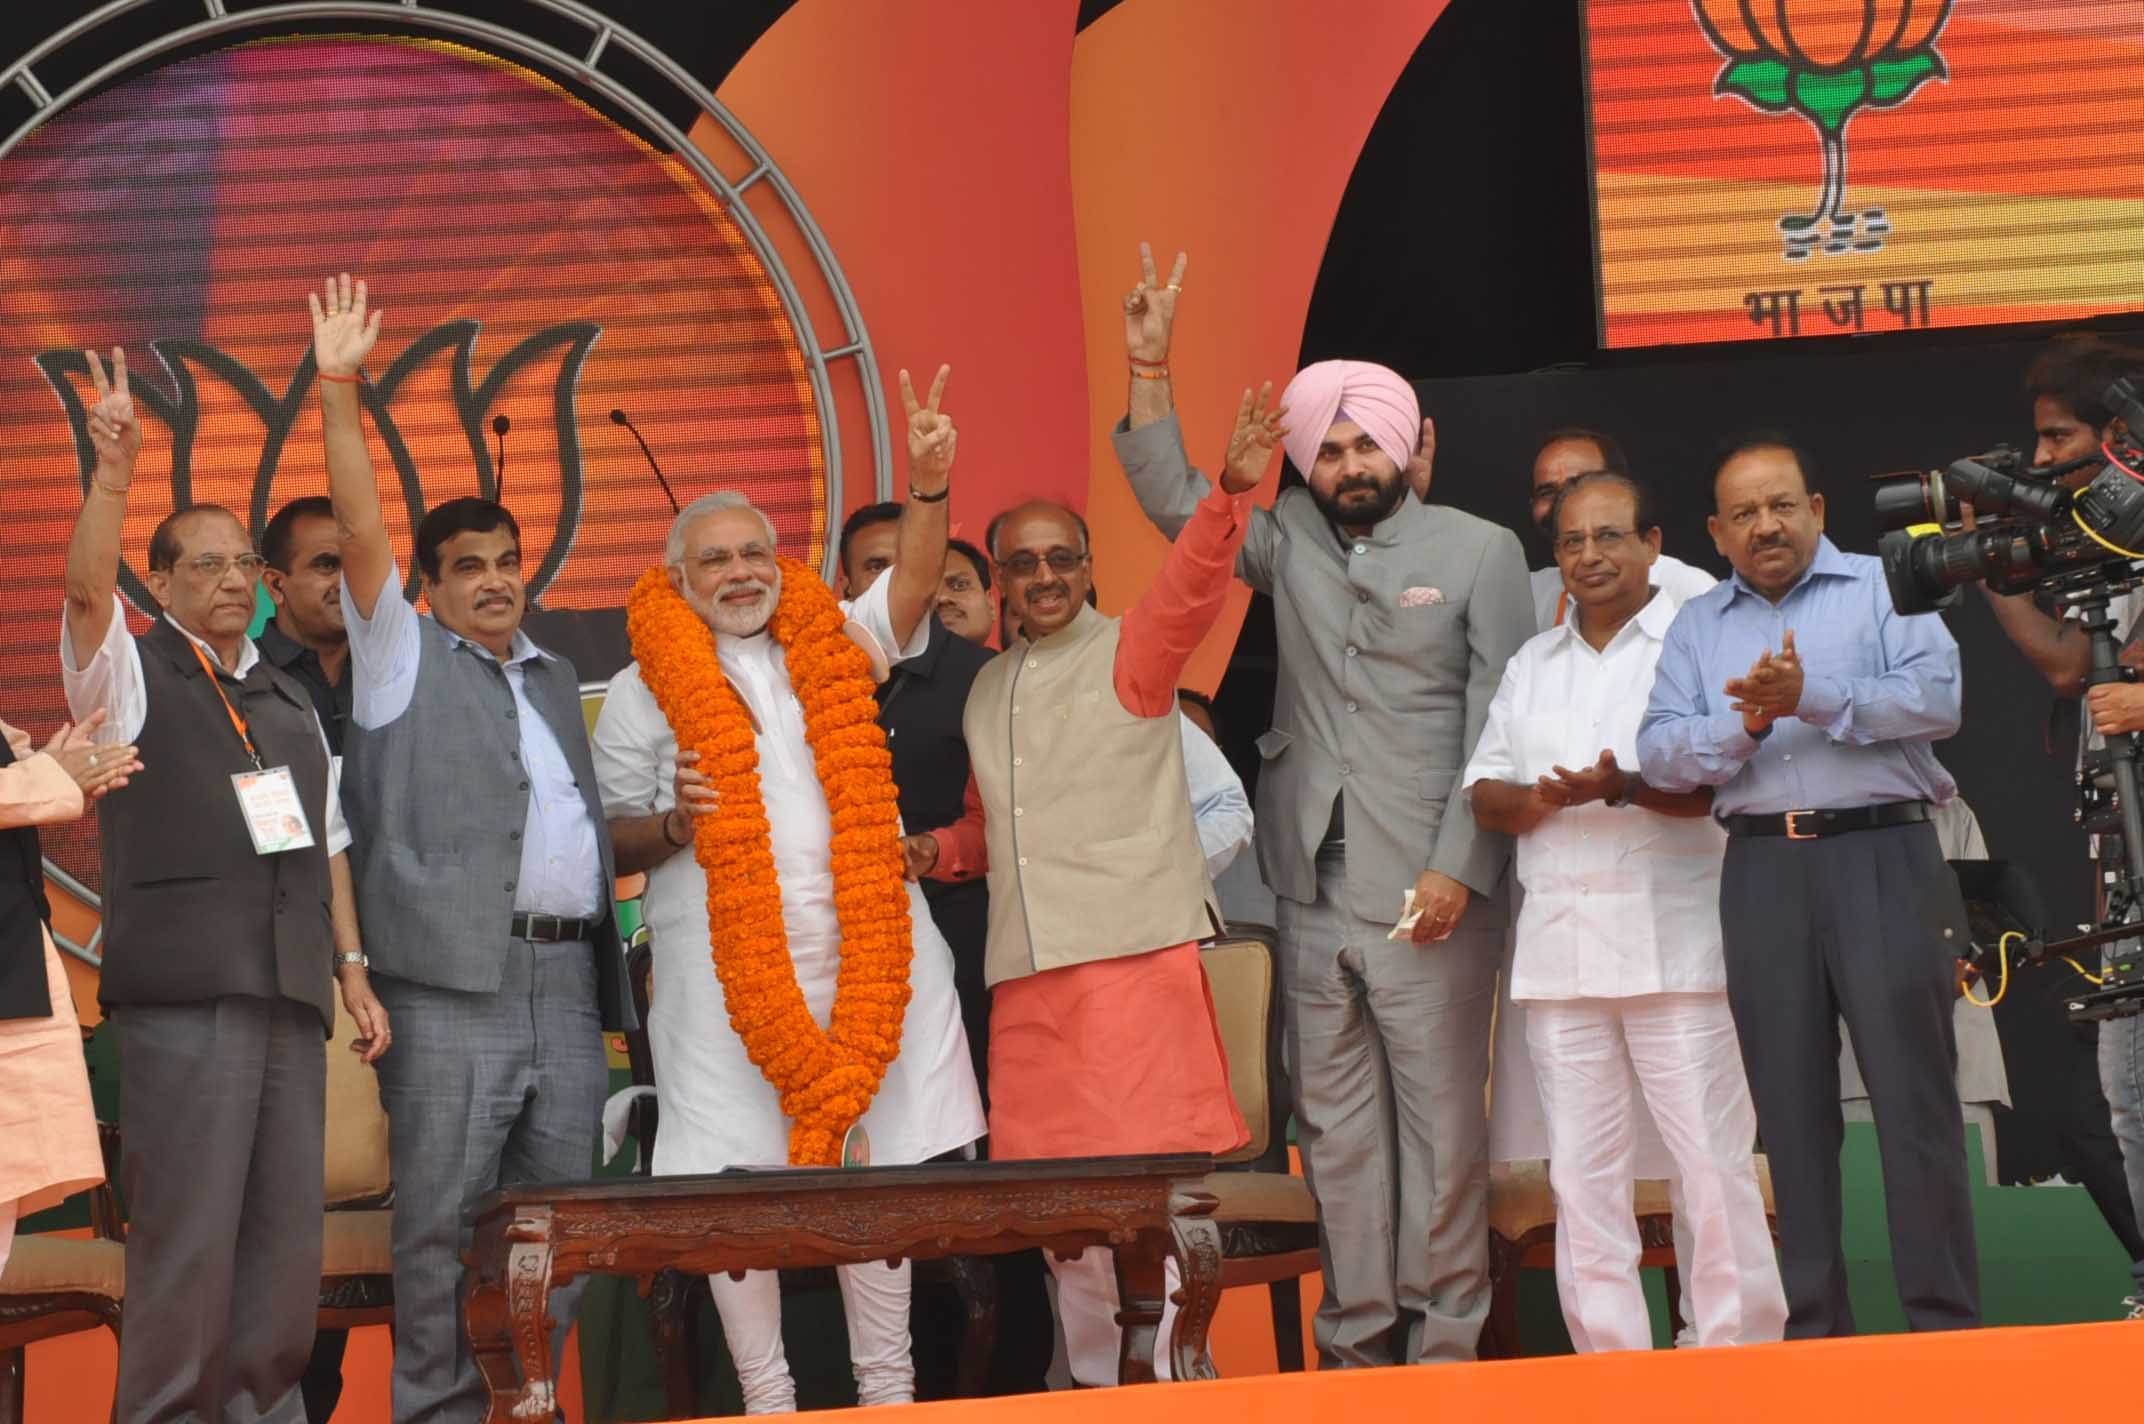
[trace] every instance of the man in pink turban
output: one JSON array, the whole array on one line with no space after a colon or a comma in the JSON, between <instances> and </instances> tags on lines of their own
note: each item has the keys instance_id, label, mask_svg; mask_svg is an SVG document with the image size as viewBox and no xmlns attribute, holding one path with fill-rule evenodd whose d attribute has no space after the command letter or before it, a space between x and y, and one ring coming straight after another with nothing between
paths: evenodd
<instances>
[{"instance_id":1,"label":"man in pink turban","mask_svg":"<svg viewBox=\"0 0 2144 1424\"><path fill-rule=\"evenodd\" d=\"M1300 1147L1318 1207L1325 1290L1314 1332L1325 1367L1471 1358L1488 1309L1486 1076L1494 990L1508 918L1504 878L1511 842L1476 825L1459 776L1479 735L1508 657L1536 631L1524 557L1510 530L1409 496L1427 481L1426 426L1410 385L1384 366L1331 360L1304 369L1285 390L1286 452L1306 482L1256 512L1236 562L1240 577L1274 598L1279 661L1273 725L1260 739L1256 843L1261 874L1276 896L1283 1009ZM1161 283L1145 250L1142 282L1125 299L1130 409L1113 440L1145 513L1173 539L1208 488L1187 460L1173 404L1168 351L1184 261Z\"/></svg>"}]
</instances>

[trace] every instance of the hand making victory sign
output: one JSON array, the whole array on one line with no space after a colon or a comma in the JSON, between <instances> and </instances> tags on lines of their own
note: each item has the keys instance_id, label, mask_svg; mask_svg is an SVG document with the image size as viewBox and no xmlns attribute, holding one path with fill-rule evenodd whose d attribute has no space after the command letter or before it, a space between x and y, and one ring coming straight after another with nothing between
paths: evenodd
<instances>
[{"instance_id":1,"label":"hand making victory sign","mask_svg":"<svg viewBox=\"0 0 2144 1424\"><path fill-rule=\"evenodd\" d=\"M115 347L111 354L111 373L109 378L95 350L85 352L97 400L87 411L86 427L97 455L97 473L113 475L112 483L122 488L128 483L142 444L142 428L130 393L126 360L123 349Z\"/></svg>"},{"instance_id":2,"label":"hand making victory sign","mask_svg":"<svg viewBox=\"0 0 2144 1424\"><path fill-rule=\"evenodd\" d=\"M1141 280L1123 300L1127 354L1136 362L1165 363L1169 352L1176 304L1180 296L1188 259L1184 252L1178 253L1166 283L1159 281L1151 246L1143 241L1140 245Z\"/></svg>"},{"instance_id":3,"label":"hand making victory sign","mask_svg":"<svg viewBox=\"0 0 2144 1424\"><path fill-rule=\"evenodd\" d=\"M1287 433L1283 420L1287 409L1283 406L1268 407L1273 388L1267 380L1255 394L1248 388L1244 391L1225 455L1221 484L1229 494L1241 494L1256 488L1269 466L1273 451Z\"/></svg>"},{"instance_id":4,"label":"hand making victory sign","mask_svg":"<svg viewBox=\"0 0 2144 1424\"><path fill-rule=\"evenodd\" d=\"M957 432L950 417L939 410L950 373L950 365L941 365L932 383L927 402L919 404L908 371L899 371L899 384L906 415L911 486L924 494L936 494L946 487L957 449Z\"/></svg>"}]
</instances>

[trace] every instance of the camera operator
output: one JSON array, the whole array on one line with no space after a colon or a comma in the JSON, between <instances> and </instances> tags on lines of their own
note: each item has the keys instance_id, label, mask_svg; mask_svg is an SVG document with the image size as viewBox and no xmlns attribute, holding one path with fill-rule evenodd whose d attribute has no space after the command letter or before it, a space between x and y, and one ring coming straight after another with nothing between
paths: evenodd
<instances>
[{"instance_id":1,"label":"camera operator","mask_svg":"<svg viewBox=\"0 0 2144 1424\"><path fill-rule=\"evenodd\" d=\"M2144 380L2144 354L2091 337L2063 337L2051 344L2029 368L2026 379L2036 439L2033 463L2040 468L2090 455L2120 429L2120 423L2105 404L2104 392L2115 379ZM2132 1217L2127 1224L2108 1219L2119 1238L2135 1240L2137 1221L2144 1213L2144 1018L2109 1019L2096 1026L2099 1073L2127 1181ZM2090 665L2089 639L2076 621L2044 612L2031 593L2001 594L1980 586L2005 633L2062 698L2078 698ZM2109 684L2091 689L2079 731L2077 766L2081 771L2086 754L2104 747L2105 734L2144 730L2144 685ZM2122 593L2108 608L2127 663L2134 663L2140 651L2133 641L2140 607L2136 593ZM2119 867L2123 857L2119 835L2094 836L2091 850L2097 867ZM2139 1262L2137 1292L2126 1301L2133 1315L2144 1314L2144 1262ZM2063 478L2062 483L2075 490L2090 482L2097 468L2089 466ZM2098 873L2094 883L2103 902L2105 875ZM2107 958L2134 943L2108 947Z\"/></svg>"}]
</instances>

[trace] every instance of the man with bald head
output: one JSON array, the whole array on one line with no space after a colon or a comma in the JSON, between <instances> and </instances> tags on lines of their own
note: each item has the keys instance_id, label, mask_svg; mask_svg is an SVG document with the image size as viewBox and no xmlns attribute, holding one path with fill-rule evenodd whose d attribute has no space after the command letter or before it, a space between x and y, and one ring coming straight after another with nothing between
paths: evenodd
<instances>
[{"instance_id":1,"label":"man with bald head","mask_svg":"<svg viewBox=\"0 0 2144 1424\"><path fill-rule=\"evenodd\" d=\"M121 533L142 432L117 350L109 380L93 352L88 359L99 396L86 421L97 458L68 550L61 678L75 719L107 709L100 743L138 744L144 769L98 803L105 896L100 998L120 1037L121 1186L129 1208L126 1305L114 1417L130 1421L304 1422L299 1383L312 1349L321 1263L325 1057L337 979L368 1063L389 1046L388 1020L369 985L357 925L335 767L308 693L247 637L263 562L236 516L219 506L195 506L164 517L150 538L143 581L159 612L143 635L130 633L117 596Z\"/></svg>"},{"instance_id":2,"label":"man with bald head","mask_svg":"<svg viewBox=\"0 0 2144 1424\"><path fill-rule=\"evenodd\" d=\"M1197 944L1222 928L1191 806L1175 690L1180 670L1220 610L1249 516L1249 498L1282 432L1269 387L1243 395L1220 486L1200 500L1151 587L1122 617L1106 617L1090 604L1092 555L1082 517L1056 502L1030 501L999 516L988 533L1011 633L1006 649L978 676L963 718L982 814L991 908L985 971L990 985L991 1154L998 1160L1234 1150L1248 1135L1234 1100ZM1069 1263L1051 1259L1072 1378L1086 1386L1117 1383L1120 1336L1114 1253L1095 1248ZM1164 1304L1160 1339L1170 1339L1174 1307Z\"/></svg>"},{"instance_id":3,"label":"man with bald head","mask_svg":"<svg viewBox=\"0 0 2144 1424\"><path fill-rule=\"evenodd\" d=\"M1535 631L1523 557L1514 534L1455 510L1406 497L1424 427L1414 390L1394 372L1367 363L1331 360L1299 372L1285 394L1288 456L1307 482L1255 514L1235 567L1249 585L1274 597L1280 662L1273 727L1260 737L1256 845L1261 873L1279 901L1279 971L1300 1146L1318 1207L1325 1291L1315 1330L1327 1367L1472 1358L1488 1308L1486 1083L1494 990L1507 920L1509 838L1477 828L1460 778L1510 655ZM1168 355L1184 260L1164 285L1143 248L1143 279L1125 300L1130 403L1114 445L1143 509L1163 532L1176 537L1207 488L1187 459L1173 404ZM1397 944L1387 938L1405 904L1420 914Z\"/></svg>"},{"instance_id":4,"label":"man with bald head","mask_svg":"<svg viewBox=\"0 0 2144 1424\"><path fill-rule=\"evenodd\" d=\"M1734 576L1684 606L1666 633L1636 744L1644 781L1667 794L1713 789L1713 811L1728 833L1719 902L1728 997L1775 1189L1789 1339L1854 1333L1841 1234L1839 1020L1844 1019L1876 1118L1895 1272L1909 1326L1920 1331L1978 1324L1978 1281L1954 1041L1955 956L1968 937L1958 883L1944 860L1931 815L1957 793L1931 746L1959 728L1962 686L1958 649L1939 614L1898 615L1877 558L1842 553L1824 534L1824 496L1811 490L1807 459L1782 435L1760 432L1733 442L1716 461L1711 531Z\"/></svg>"},{"instance_id":5,"label":"man with bald head","mask_svg":"<svg viewBox=\"0 0 2144 1424\"><path fill-rule=\"evenodd\" d=\"M644 646L635 632L636 660L613 679L593 735L595 766L622 873L647 872L644 913L650 930L656 986L648 1021L662 1127L652 1168L659 1174L708 1173L787 1160L792 1126L782 1095L753 1061L709 946L725 927L710 921L709 875L693 848L716 805L714 778L691 746L680 750L674 711L659 698L693 650ZM700 496L680 512L665 543L664 568L670 586L713 635L715 669L747 707L789 967L814 1021L828 1024L839 983L850 976L833 854L833 811L792 669L829 661L818 649L786 646L776 612L803 595L828 596L797 564L782 567L771 522L738 492ZM859 1121L874 1164L917 1163L964 1147L983 1134L983 1117L955 990L953 957L920 891L911 883L906 906L912 949L899 1048ZM946 378L942 370L925 409L901 377L910 412L910 499L868 551L878 565L844 606L849 636L865 650L879 678L947 637L928 617L945 559L947 486L956 443L952 422L938 410ZM838 1269L859 1403L909 1403L916 1387L908 1329L911 1267L873 1262ZM718 1272L709 1282L749 1414L788 1412L797 1404L782 1339L777 1273L757 1270L737 1279Z\"/></svg>"},{"instance_id":6,"label":"man with bald head","mask_svg":"<svg viewBox=\"0 0 2144 1424\"><path fill-rule=\"evenodd\" d=\"M1551 431L1542 438L1532 463L1529 492L1529 514L1545 553L1553 547L1552 511L1557 494L1565 483L1579 475L1600 472L1628 475L1631 467L1619 442L1604 432L1568 425ZM1541 632L1564 623L1570 604L1561 570L1552 556L1547 564L1530 575L1537 627ZM1712 576L1662 552L1653 563L1651 583L1679 604L1710 589L1716 581Z\"/></svg>"}]
</instances>

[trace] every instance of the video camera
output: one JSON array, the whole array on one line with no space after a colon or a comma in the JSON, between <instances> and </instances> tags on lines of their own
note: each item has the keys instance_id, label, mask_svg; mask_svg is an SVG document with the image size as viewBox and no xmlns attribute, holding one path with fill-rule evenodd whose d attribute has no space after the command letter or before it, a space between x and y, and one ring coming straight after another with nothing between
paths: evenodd
<instances>
[{"instance_id":1,"label":"video camera","mask_svg":"<svg viewBox=\"0 0 2144 1424\"><path fill-rule=\"evenodd\" d=\"M2110 384L2105 402L2124 428L2095 454L2037 469L2009 447L1954 462L1946 470L1883 478L1873 499L1882 535L1879 548L1894 606L1902 615L1935 611L1966 583L1984 580L1997 593L2020 593L2046 584L2083 582L2070 576L2090 573L2127 581L2144 565L2144 405L2126 377ZM2097 467L2090 481L2075 491L2061 483L2066 476ZM1977 527L1963 530L1961 505L1971 505ZM1926 524L1942 525L1942 532L1914 532Z\"/></svg>"},{"instance_id":2,"label":"video camera","mask_svg":"<svg viewBox=\"0 0 2144 1424\"><path fill-rule=\"evenodd\" d=\"M2108 386L2104 405L2117 419L2113 434L2095 454L2037 469L2008 446L1955 462L1943 471L1880 478L1873 503L1883 532L1879 547L1892 602L1900 614L1926 614L1952 602L1966 584L1982 580L1995 593L2039 592L2063 605L2089 637L2091 662L2086 687L2129 679L2120 661L2110 603L2116 593L2144 586L2144 401L2126 376ZM2144 940L2144 792L2139 791L2144 745L2136 734L2114 734L2080 772L2078 821L2093 833L2121 835L2122 868L2109 876L2104 914L2091 931L2048 943L2022 925L2012 927L2027 959L2072 955ZM2144 956L2117 951L2095 989L2072 996L2067 1009L2076 1022L2144 1013ZM2066 477L2088 470L2093 474L2077 489L2063 483ZM1964 529L1962 505L1971 505L1975 527Z\"/></svg>"}]
</instances>

